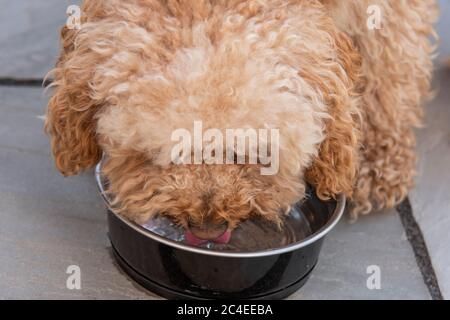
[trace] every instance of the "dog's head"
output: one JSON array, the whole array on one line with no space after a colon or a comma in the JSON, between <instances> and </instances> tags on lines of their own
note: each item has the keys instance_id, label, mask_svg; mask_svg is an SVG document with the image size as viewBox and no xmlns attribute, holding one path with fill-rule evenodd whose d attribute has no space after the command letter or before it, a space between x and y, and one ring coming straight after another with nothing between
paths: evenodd
<instances>
[{"instance_id":1,"label":"dog's head","mask_svg":"<svg viewBox=\"0 0 450 320\"><path fill-rule=\"evenodd\" d=\"M320 6L299 5L289 9L282 7L266 13L260 11L224 12L210 19L193 20L188 29L181 26L174 13L158 25L117 22L129 19L129 12L114 11L120 18L99 19L89 22L89 7L86 22L81 31L63 29L64 51L54 73L56 90L49 104L46 127L52 138L52 147L58 169L65 175L72 175L97 163L103 152L106 156L103 172L109 182L113 203L117 210L132 219L141 222L158 213L169 216L200 238L216 238L235 228L239 222L258 215L280 224L280 216L289 211L290 206L304 197L306 183L312 184L321 198L329 198L341 193L351 194L356 170L357 131L354 88L358 73L359 57L348 38L337 31ZM247 142L247 148L235 147L238 143L227 141L227 130L238 130Z\"/></svg>"}]
</instances>

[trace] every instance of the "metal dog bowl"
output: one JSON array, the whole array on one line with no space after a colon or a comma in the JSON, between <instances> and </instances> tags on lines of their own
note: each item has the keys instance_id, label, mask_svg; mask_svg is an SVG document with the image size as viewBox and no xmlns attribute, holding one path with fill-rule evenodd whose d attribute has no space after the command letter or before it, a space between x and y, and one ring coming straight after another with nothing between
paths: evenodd
<instances>
[{"instance_id":1,"label":"metal dog bowl","mask_svg":"<svg viewBox=\"0 0 450 320\"><path fill-rule=\"evenodd\" d=\"M305 237L295 242L277 247L252 251L236 251L224 249L191 246L168 238L151 231L147 227L136 224L115 213L110 206L100 174L101 168L100 163L96 170L96 177L99 189L108 209L109 236L114 254L123 270L141 285L153 292L167 298L200 299L279 299L287 297L304 285L316 265L325 235L337 224L343 213L346 201L342 194L336 201L323 202L319 200L311 189L307 199L293 208L292 216L300 217L302 222L308 228L300 228ZM306 235L304 230L310 230Z\"/></svg>"}]
</instances>

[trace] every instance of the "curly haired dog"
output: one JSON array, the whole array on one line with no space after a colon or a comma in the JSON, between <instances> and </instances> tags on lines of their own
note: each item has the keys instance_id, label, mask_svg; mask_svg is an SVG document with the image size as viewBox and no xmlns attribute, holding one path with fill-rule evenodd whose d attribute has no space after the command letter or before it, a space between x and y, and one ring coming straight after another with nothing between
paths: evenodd
<instances>
[{"instance_id":1,"label":"curly haired dog","mask_svg":"<svg viewBox=\"0 0 450 320\"><path fill-rule=\"evenodd\" d=\"M278 222L280 215L288 211L291 205L304 197L306 183L313 185L320 198L325 199L344 193L351 201L351 217L394 206L404 198L412 185L415 171L415 142L414 129L420 125L422 116L421 105L429 93L432 68L431 58L434 48L430 38L434 33L432 25L437 15L435 0L392 1L388 0L273 0L269 1L219 0L86 0L82 8L82 29L76 30L62 29L62 53L53 74L54 93L49 103L46 123L57 167L64 175L73 175L96 164L104 153L107 157L102 171L109 181L109 192L114 195L113 204L120 213L140 223L155 214L166 214L185 227L205 232L213 238L233 229L239 222L256 215ZM175 165L171 160L171 133L178 128L191 128L195 120L202 121L204 128L278 128L280 132L280 166L277 175L260 175L259 165L240 164L226 165ZM381 12L381 28L371 30L367 25L367 8L376 4Z\"/></svg>"}]
</instances>

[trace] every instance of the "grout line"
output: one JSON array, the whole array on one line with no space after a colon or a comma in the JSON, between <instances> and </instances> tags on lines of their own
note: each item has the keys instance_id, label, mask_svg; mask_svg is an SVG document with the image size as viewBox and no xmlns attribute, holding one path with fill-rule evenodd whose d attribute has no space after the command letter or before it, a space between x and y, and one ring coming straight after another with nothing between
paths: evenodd
<instances>
[{"instance_id":1,"label":"grout line","mask_svg":"<svg viewBox=\"0 0 450 320\"><path fill-rule=\"evenodd\" d=\"M0 78L0 86L4 86L23 87L41 87L43 88L47 86L51 83L51 82L52 81L39 78L17 78L3 77L5 78Z\"/></svg>"},{"instance_id":2,"label":"grout line","mask_svg":"<svg viewBox=\"0 0 450 320\"><path fill-rule=\"evenodd\" d=\"M425 243L422 232L413 215L409 198L406 198L402 203L397 206L397 211L399 215L408 239L413 249L417 264L420 270L425 283L433 300L443 300L443 298L431 261L428 250Z\"/></svg>"}]
</instances>

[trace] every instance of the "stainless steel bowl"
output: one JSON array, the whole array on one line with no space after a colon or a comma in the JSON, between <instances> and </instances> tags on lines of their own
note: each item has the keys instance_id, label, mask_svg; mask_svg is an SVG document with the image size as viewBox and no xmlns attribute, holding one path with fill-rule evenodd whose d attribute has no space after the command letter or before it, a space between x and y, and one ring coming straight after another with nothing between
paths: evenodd
<instances>
[{"instance_id":1,"label":"stainless steel bowl","mask_svg":"<svg viewBox=\"0 0 450 320\"><path fill-rule=\"evenodd\" d=\"M229 252L195 247L168 239L150 231L139 225L130 221L114 212L109 203L101 176L101 163L96 167L96 177L99 189L108 209L109 236L114 254L123 270L144 287L164 297L171 298L206 299L273 299L284 298L299 289L307 280L316 265L324 238L339 221L343 213L346 201L344 196L340 195L337 200L324 202L317 198L314 191L310 190L309 195L304 201L296 204L295 209L301 212L307 220L312 231L311 235L297 242L281 247L266 250L247 252Z\"/></svg>"}]
</instances>

